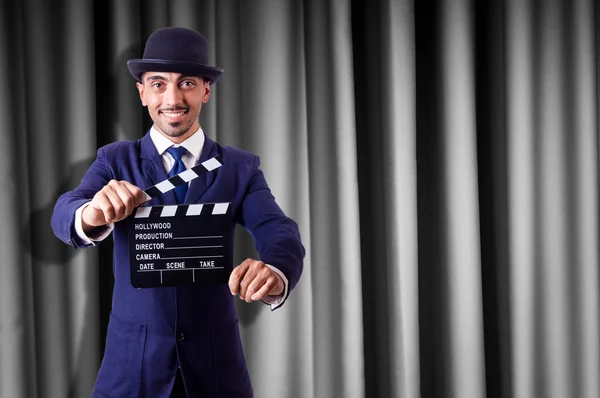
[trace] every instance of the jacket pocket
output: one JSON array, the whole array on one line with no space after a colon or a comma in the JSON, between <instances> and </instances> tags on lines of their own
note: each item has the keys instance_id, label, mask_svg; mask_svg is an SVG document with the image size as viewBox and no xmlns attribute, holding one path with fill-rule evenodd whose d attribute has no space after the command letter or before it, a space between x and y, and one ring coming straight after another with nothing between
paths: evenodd
<instances>
[{"instance_id":1,"label":"jacket pocket","mask_svg":"<svg viewBox=\"0 0 600 398\"><path fill-rule=\"evenodd\" d=\"M147 329L146 325L135 324L118 318L111 313L107 335L105 351L96 382L94 393L109 397L122 397L133 398L138 397L140 389L143 359L145 350Z\"/></svg>"}]
</instances>

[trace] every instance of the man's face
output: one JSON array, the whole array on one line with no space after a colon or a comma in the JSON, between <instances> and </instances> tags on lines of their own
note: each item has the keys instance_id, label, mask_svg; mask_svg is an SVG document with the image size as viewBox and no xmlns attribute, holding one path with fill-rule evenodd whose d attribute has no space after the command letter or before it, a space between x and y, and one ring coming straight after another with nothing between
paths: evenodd
<instances>
[{"instance_id":1,"label":"man's face","mask_svg":"<svg viewBox=\"0 0 600 398\"><path fill-rule=\"evenodd\" d=\"M179 73L163 72L146 72L141 83L136 84L143 105L147 107L156 129L175 143L181 143L200 128L198 120L202 105L208 101L210 94L210 84L200 77L186 76Z\"/></svg>"}]
</instances>

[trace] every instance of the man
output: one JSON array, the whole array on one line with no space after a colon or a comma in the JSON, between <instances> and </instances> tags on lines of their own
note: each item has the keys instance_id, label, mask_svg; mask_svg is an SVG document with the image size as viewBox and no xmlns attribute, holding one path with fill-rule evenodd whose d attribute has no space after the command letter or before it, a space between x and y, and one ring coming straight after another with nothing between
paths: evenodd
<instances>
[{"instance_id":1,"label":"man","mask_svg":"<svg viewBox=\"0 0 600 398\"><path fill-rule=\"evenodd\" d=\"M77 188L61 196L56 203L52 219L53 230L60 239L75 247L90 247L113 233L115 284L105 352L93 393L93 397L252 397L252 390L241 344L233 299L234 294L247 302L262 300L274 309L282 304L296 284L301 274L304 251L296 223L285 215L276 203L259 168L259 157L236 148L222 146L206 137L199 124L198 118L203 104L209 100L212 86L222 74L222 70L208 65L208 46L206 40L196 31L174 27L157 30L148 38L143 58L127 62L129 71L136 80L142 104L147 107L154 124L151 129L141 140L116 142L99 149L98 156ZM189 168L220 154L224 165L148 202L147 206L182 203L204 203L231 202L233 221L248 229L254 239L261 260L248 259L233 269L227 284L136 289L130 283L126 218L147 199L142 190L166 179L178 167Z\"/></svg>"}]
</instances>

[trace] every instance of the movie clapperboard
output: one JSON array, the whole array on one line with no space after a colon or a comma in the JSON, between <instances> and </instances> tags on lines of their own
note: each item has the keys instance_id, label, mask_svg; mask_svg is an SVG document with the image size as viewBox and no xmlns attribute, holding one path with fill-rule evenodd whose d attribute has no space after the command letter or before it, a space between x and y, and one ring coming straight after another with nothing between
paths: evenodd
<instances>
[{"instance_id":1,"label":"movie clapperboard","mask_svg":"<svg viewBox=\"0 0 600 398\"><path fill-rule=\"evenodd\" d=\"M233 233L231 226L231 203L205 203L203 204L190 204L138 207L127 220L129 248L131 285L137 288L147 288L190 285L206 283L226 283L232 270ZM187 183L205 173L210 172L222 166L222 160L220 156L210 159L178 175L161 182L145 190L148 200L168 192L180 184Z\"/></svg>"}]
</instances>

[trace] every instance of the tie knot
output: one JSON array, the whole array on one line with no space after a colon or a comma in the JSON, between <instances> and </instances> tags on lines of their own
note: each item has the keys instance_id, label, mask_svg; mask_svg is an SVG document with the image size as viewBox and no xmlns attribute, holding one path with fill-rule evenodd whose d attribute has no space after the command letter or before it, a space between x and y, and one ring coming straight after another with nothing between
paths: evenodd
<instances>
[{"instance_id":1,"label":"tie knot","mask_svg":"<svg viewBox=\"0 0 600 398\"><path fill-rule=\"evenodd\" d=\"M171 147L167 149L167 151L175 160L176 161L180 160L181 158L187 151L184 147Z\"/></svg>"}]
</instances>

